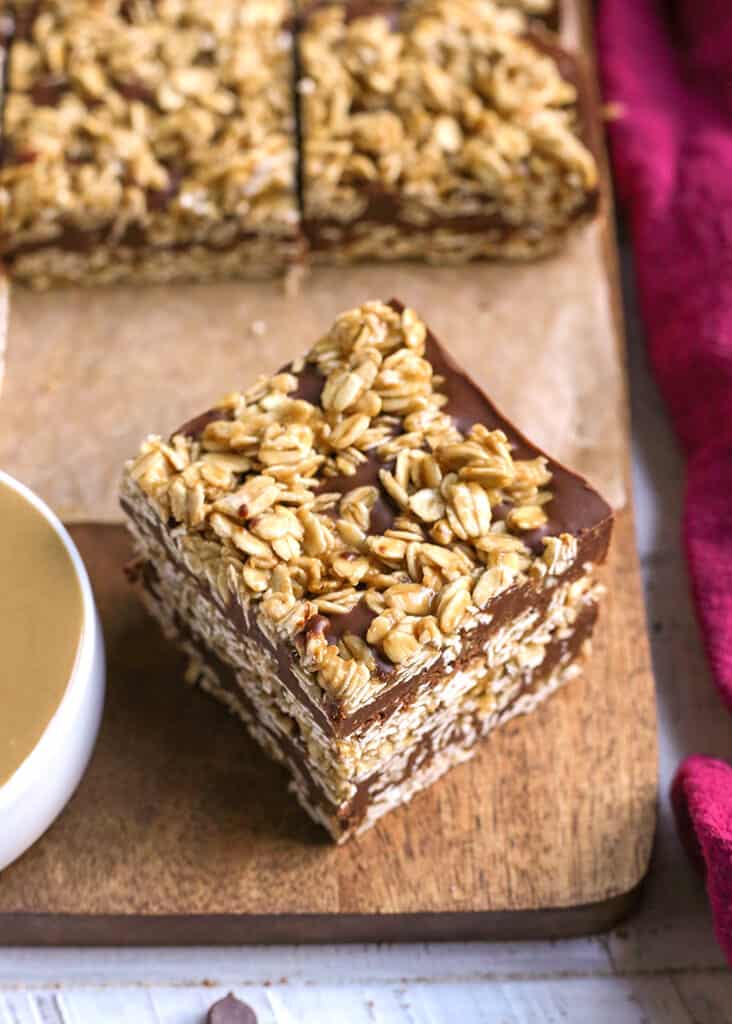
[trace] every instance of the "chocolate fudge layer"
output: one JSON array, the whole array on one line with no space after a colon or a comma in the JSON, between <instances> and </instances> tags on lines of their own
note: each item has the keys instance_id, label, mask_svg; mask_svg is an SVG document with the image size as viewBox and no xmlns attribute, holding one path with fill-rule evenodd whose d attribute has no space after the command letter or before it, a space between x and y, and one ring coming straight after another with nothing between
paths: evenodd
<instances>
[{"instance_id":1,"label":"chocolate fudge layer","mask_svg":"<svg viewBox=\"0 0 732 1024\"><path fill-rule=\"evenodd\" d=\"M490 257L531 258L554 251L572 225L592 214L597 202L597 167L583 136L578 69L553 36L530 31L523 12L486 0L408 0L404 3L317 3L304 13L299 37L303 207L304 227L316 258L331 261L415 258L441 263Z\"/></svg>"},{"instance_id":2,"label":"chocolate fudge layer","mask_svg":"<svg viewBox=\"0 0 732 1024\"><path fill-rule=\"evenodd\" d=\"M2 21L10 41L0 171L0 253L16 278L38 286L59 282L192 279L277 273L297 257L300 247L296 190L291 33L285 29L290 10L286 0L110 0L102 5L80 0L14 0Z\"/></svg>"},{"instance_id":3,"label":"chocolate fudge layer","mask_svg":"<svg viewBox=\"0 0 732 1024\"><path fill-rule=\"evenodd\" d=\"M177 636L194 658L193 676L238 712L264 747L292 765L299 799L339 842L367 826L470 752L477 739L507 716L534 706L533 693L549 693L564 680L589 639L599 594L594 571L607 552L612 519L608 506L583 480L549 459L510 425L448 356L415 313L397 303L372 302L342 315L306 356L186 424L167 441L149 437L126 470L121 497L138 550L148 603L167 631Z\"/></svg>"},{"instance_id":4,"label":"chocolate fudge layer","mask_svg":"<svg viewBox=\"0 0 732 1024\"><path fill-rule=\"evenodd\" d=\"M407 742L396 743L373 728L360 730L351 740L369 753L362 753L357 773L345 774L349 754L342 748L339 764L328 758L325 744L293 715L284 713L267 683L277 679L276 665L261 658L256 666L235 668L195 631L173 607L181 602L159 579L151 562L140 567L145 605L167 634L189 657L188 682L198 685L238 715L262 747L276 760L287 767L292 777L291 789L304 809L340 843L372 826L385 812L407 801L454 764L462 763L475 752L477 740L512 718L533 711L538 704L579 673L581 656L589 654L589 640L597 616L596 594L579 587L574 594L555 601L550 623L546 621L522 642L513 644L511 657L490 665L483 656L450 673L442 687L450 696L450 706L410 726ZM184 574L174 579L176 586L190 586ZM416 718L414 706L410 718Z\"/></svg>"}]
</instances>

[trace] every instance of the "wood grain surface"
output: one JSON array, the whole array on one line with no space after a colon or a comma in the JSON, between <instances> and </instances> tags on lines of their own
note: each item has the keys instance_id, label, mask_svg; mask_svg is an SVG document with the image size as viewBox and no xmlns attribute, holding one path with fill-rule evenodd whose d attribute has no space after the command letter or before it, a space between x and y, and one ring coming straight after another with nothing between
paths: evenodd
<instances>
[{"instance_id":1,"label":"wood grain surface","mask_svg":"<svg viewBox=\"0 0 732 1024\"><path fill-rule=\"evenodd\" d=\"M483 744L476 757L346 847L333 848L287 793L285 772L267 760L227 711L202 694L183 689L181 660L147 617L121 571L130 550L124 530L114 525L76 525L72 530L90 572L105 631L109 666L109 691L101 735L89 771L67 810L41 841L0 878L0 941L7 943L194 943L560 935L607 928L628 909L647 865L653 831L656 772L654 707L630 514L620 514L608 572L609 591L590 669L529 718L513 721Z\"/></svg>"},{"instance_id":2,"label":"wood grain surface","mask_svg":"<svg viewBox=\"0 0 732 1024\"><path fill-rule=\"evenodd\" d=\"M33 849L0 876L0 942L50 944L196 943L560 936L606 929L631 908L649 861L655 821L656 777L655 708L630 507L619 513L607 575L609 592L600 620L591 667L531 717L513 721L483 744L477 756L344 848L332 848L287 793L285 773L266 759L227 713L205 696L183 690L181 661L145 615L120 571L129 551L124 532L116 525L74 525L73 532L90 572L105 628L109 665L109 692L102 732L90 769L65 813ZM42 491L58 508L73 491L75 509L108 505L119 462L103 463L100 478L65 474L65 459L81 455L81 469L104 445L119 441L112 424L69 452L68 435L52 425L79 421L67 383L82 384L83 423L99 401L94 395L107 370L106 356L79 337L77 350L57 347L53 380L44 387L45 348L34 358L31 300L25 296L20 334L11 327L8 385L0 407L0 424L7 426L0 454L13 468L23 452L29 395L41 395L34 416L45 412L53 458L45 462ZM606 408L618 437L625 438L627 404L622 401L620 320L616 315ZM613 246L606 234L606 259L591 268L607 283L616 314L620 305ZM153 365L154 345L149 345L139 380L156 383L147 402L162 401ZM627 449L607 451L615 477L627 474ZM603 366L587 333L584 368ZM546 264L534 267L536 295L548 278ZM573 406L592 419L595 398ZM521 338L524 308L517 308L513 328ZM46 301L37 307L43 325L53 312ZM113 345L115 360L125 346ZM584 452L592 463L597 448Z\"/></svg>"}]
</instances>

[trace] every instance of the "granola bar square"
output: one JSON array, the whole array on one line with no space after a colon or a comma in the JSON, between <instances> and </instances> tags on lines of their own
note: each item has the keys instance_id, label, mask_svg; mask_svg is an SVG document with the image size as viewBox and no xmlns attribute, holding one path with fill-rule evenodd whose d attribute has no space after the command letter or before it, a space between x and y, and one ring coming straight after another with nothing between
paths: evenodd
<instances>
[{"instance_id":1,"label":"granola bar square","mask_svg":"<svg viewBox=\"0 0 732 1024\"><path fill-rule=\"evenodd\" d=\"M111 0L13 0L4 20L10 40L0 171L0 253L15 278L40 287L59 282L161 281L278 273L298 256L300 244L296 186L291 33L287 0Z\"/></svg>"},{"instance_id":2,"label":"granola bar square","mask_svg":"<svg viewBox=\"0 0 732 1024\"><path fill-rule=\"evenodd\" d=\"M150 436L125 469L121 500L138 552L137 571L146 603L165 630L190 655L190 679L227 704L269 754L287 766L298 801L339 843L360 832L472 754L478 741L509 718L529 712L576 673L589 644L601 591L596 572L606 556L612 525L611 509L585 481L543 454L500 414L470 378L450 358L414 311L394 302L370 302L342 314L303 357L187 423L166 440Z\"/></svg>"},{"instance_id":3,"label":"granola bar square","mask_svg":"<svg viewBox=\"0 0 732 1024\"><path fill-rule=\"evenodd\" d=\"M531 30L523 11L488 0L418 0L342 3L325 0L304 11L299 39L304 226L315 257L330 261L415 258L441 263L493 257L526 259L555 251L570 227L593 213L597 198L597 167L584 138L577 65L549 32Z\"/></svg>"}]
</instances>

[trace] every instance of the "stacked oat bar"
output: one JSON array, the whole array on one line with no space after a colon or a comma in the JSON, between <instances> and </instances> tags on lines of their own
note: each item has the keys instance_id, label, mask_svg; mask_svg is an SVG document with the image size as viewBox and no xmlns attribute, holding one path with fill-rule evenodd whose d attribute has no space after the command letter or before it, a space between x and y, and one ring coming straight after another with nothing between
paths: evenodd
<instances>
[{"instance_id":1,"label":"stacked oat bar","mask_svg":"<svg viewBox=\"0 0 732 1024\"><path fill-rule=\"evenodd\" d=\"M442 262L542 256L556 248L570 227L593 213L597 196L596 167L588 145L576 64L534 15L550 16L554 7L543 0L359 0L292 5L280 0L7 0L0 37L8 72L0 151L0 255L15 278L41 288L59 282L159 281L273 275L301 263L309 250L316 261L411 258Z\"/></svg>"},{"instance_id":2,"label":"stacked oat bar","mask_svg":"<svg viewBox=\"0 0 732 1024\"><path fill-rule=\"evenodd\" d=\"M340 842L360 832L473 753L477 741L509 717L527 712L576 673L594 626L600 589L595 574L606 553L612 525L611 510L584 480L547 458L502 417L474 383L452 361L415 312L392 303L371 302L342 314L305 356L184 425L168 440L150 436L126 469L121 498L138 551L136 567L147 605L190 656L190 678L238 713L255 739L291 772L293 789L302 806Z\"/></svg>"}]
</instances>

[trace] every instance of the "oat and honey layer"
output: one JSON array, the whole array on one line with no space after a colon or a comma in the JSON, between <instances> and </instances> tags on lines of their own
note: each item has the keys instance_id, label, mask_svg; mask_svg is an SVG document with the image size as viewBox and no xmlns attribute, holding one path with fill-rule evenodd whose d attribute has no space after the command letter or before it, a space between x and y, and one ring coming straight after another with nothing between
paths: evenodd
<instances>
[{"instance_id":1,"label":"oat and honey layer","mask_svg":"<svg viewBox=\"0 0 732 1024\"><path fill-rule=\"evenodd\" d=\"M193 675L242 715L264 746L295 744L307 766L308 786L322 795L316 815L338 840L350 836L420 786L397 779L428 744L444 770L498 721L523 709L536 681L548 693L560 685L589 636L598 595L593 569L605 558L611 527L610 509L584 481L544 456L504 420L472 381L454 365L416 314L398 303L372 302L343 314L306 355L244 393L236 392L165 440L151 436L127 467L122 492L151 611L198 659ZM366 784L375 793L379 774L392 780L377 807L362 799L358 815L351 805ZM233 701L230 683L217 683L219 662L239 681L241 701ZM299 791L300 800L312 811L313 798ZM423 772L426 785L438 767ZM452 729L457 715L465 728Z\"/></svg>"},{"instance_id":2,"label":"oat and honey layer","mask_svg":"<svg viewBox=\"0 0 732 1024\"><path fill-rule=\"evenodd\" d=\"M296 256L299 218L296 197L291 34L283 28L290 10L284 0L38 0L15 0L5 20L11 37L0 175L0 252L16 277L38 285L59 281L190 278L276 272Z\"/></svg>"},{"instance_id":3,"label":"oat and honey layer","mask_svg":"<svg viewBox=\"0 0 732 1024\"><path fill-rule=\"evenodd\" d=\"M440 262L490 257L530 258L555 250L568 228L595 209L597 194L597 164L582 137L577 68L549 34L526 33L524 15L512 7L498 5L492 0L408 0L403 4L375 2L358 4L318 3L304 17L298 44L302 71L299 88L302 115L304 224L313 249L331 260L417 258Z\"/></svg>"}]
</instances>

